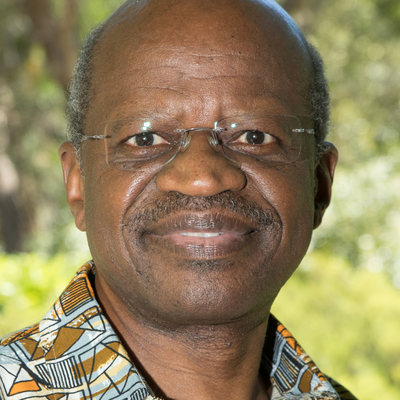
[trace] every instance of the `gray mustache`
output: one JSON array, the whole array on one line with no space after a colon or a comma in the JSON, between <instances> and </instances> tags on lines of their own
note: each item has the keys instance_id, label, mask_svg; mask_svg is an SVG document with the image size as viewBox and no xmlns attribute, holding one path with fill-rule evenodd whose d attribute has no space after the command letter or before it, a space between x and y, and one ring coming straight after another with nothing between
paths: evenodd
<instances>
[{"instance_id":1,"label":"gray mustache","mask_svg":"<svg viewBox=\"0 0 400 400\"><path fill-rule=\"evenodd\" d=\"M142 208L138 208L136 212L131 214L126 225L129 225L129 229L135 231L140 231L174 214L184 211L199 211L212 210L215 212L222 211L229 212L249 220L257 225L261 229L267 229L280 230L282 225L280 218L274 210L261 208L258 204L246 200L242 197L232 192L226 192L208 197L192 197L176 192L170 192L153 202L148 204Z\"/></svg>"}]
</instances>

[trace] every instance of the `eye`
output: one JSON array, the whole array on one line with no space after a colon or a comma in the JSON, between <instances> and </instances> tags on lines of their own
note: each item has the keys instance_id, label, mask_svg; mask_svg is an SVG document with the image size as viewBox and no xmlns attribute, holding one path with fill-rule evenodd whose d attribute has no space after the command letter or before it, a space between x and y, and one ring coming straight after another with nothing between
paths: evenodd
<instances>
[{"instance_id":1,"label":"eye","mask_svg":"<svg viewBox=\"0 0 400 400\"><path fill-rule=\"evenodd\" d=\"M243 143L253 145L262 145L274 142L276 139L271 135L267 133L256 130L250 130L245 132L237 138L235 142L238 143Z\"/></svg>"},{"instance_id":2,"label":"eye","mask_svg":"<svg viewBox=\"0 0 400 400\"><path fill-rule=\"evenodd\" d=\"M164 144L168 143L164 138L157 134L153 132L145 132L143 133L137 134L133 136L126 141L126 144L136 147L145 147L157 145Z\"/></svg>"}]
</instances>

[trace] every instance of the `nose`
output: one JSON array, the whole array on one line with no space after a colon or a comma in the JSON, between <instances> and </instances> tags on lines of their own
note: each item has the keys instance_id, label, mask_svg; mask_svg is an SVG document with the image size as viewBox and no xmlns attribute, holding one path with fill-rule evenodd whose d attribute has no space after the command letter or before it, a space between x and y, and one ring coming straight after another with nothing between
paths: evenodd
<instances>
[{"instance_id":1,"label":"nose","mask_svg":"<svg viewBox=\"0 0 400 400\"><path fill-rule=\"evenodd\" d=\"M205 197L215 195L227 191L239 191L245 187L246 183L246 177L243 171L220 152L210 145L207 134L204 131L193 133L190 144L184 152L180 152L172 161L164 166L158 174L156 178L156 183L159 190L163 192L175 191L187 195L195 197Z\"/></svg>"}]
</instances>

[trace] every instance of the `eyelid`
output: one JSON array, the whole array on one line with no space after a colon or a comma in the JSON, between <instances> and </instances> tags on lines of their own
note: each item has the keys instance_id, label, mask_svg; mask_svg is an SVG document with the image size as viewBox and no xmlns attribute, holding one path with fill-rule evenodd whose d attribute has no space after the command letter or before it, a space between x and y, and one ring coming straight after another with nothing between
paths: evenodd
<instances>
[{"instance_id":1,"label":"eyelid","mask_svg":"<svg viewBox=\"0 0 400 400\"><path fill-rule=\"evenodd\" d=\"M149 134L153 135L156 139L158 143L153 143L152 146L156 145L165 144L169 144L169 142L161 135L155 132L151 131L147 132L140 132L129 137L125 140L125 144L129 146L136 147L151 147L149 146L138 146L138 145L134 143L136 137L143 135Z\"/></svg>"},{"instance_id":2,"label":"eyelid","mask_svg":"<svg viewBox=\"0 0 400 400\"><path fill-rule=\"evenodd\" d=\"M252 145L250 143L246 143L246 141L239 141L239 139L243 137L249 133L250 132L257 132L257 131L264 134L265 136L265 140L267 140L264 144L273 143L273 142L278 140L277 138L267 132L266 132L259 130L253 129L249 129L247 130L243 130L235 134L233 138L228 142L231 143L240 143Z\"/></svg>"}]
</instances>

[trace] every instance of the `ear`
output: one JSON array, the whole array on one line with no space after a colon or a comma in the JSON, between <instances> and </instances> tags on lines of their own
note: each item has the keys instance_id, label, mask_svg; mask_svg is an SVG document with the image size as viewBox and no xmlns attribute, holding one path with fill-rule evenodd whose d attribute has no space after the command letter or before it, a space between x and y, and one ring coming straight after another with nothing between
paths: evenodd
<instances>
[{"instance_id":1,"label":"ear","mask_svg":"<svg viewBox=\"0 0 400 400\"><path fill-rule=\"evenodd\" d=\"M67 201L74 217L77 228L82 231L85 231L85 221L84 198L84 180L81 171L80 164L77 158L74 146L71 142L67 141L60 146L58 153L61 161L65 187L66 189Z\"/></svg>"},{"instance_id":2,"label":"ear","mask_svg":"<svg viewBox=\"0 0 400 400\"><path fill-rule=\"evenodd\" d=\"M331 143L327 143L327 149L322 155L315 169L315 180L316 178L314 200L315 204L314 219L314 230L321 224L324 213L330 203L333 179L336 165L338 160L338 152L335 146Z\"/></svg>"}]
</instances>

